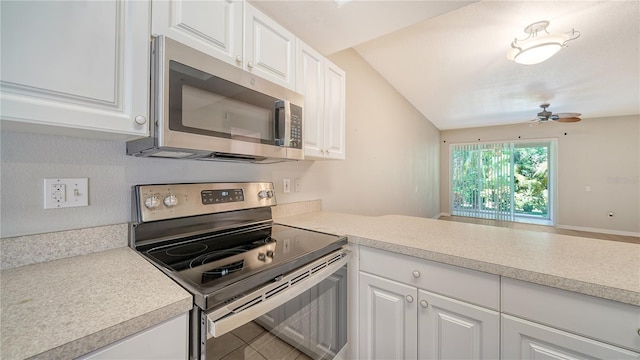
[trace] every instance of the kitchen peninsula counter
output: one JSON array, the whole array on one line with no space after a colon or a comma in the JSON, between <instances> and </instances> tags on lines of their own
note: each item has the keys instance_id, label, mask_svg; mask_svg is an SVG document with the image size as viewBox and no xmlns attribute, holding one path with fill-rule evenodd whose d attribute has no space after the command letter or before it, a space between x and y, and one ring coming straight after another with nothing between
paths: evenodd
<instances>
[{"instance_id":1,"label":"kitchen peninsula counter","mask_svg":"<svg viewBox=\"0 0 640 360\"><path fill-rule=\"evenodd\" d=\"M193 304L191 295L130 248L122 247L114 249L7 269L0 272L1 292L0 298L1 310L1 350L3 359L48 358L52 359L75 358L173 318L189 311Z\"/></svg>"},{"instance_id":2,"label":"kitchen peninsula counter","mask_svg":"<svg viewBox=\"0 0 640 360\"><path fill-rule=\"evenodd\" d=\"M640 245L635 244L473 224L396 215L372 217L321 211L275 218L276 223L339 235L347 235L350 243L371 247L507 277L635 305L640 305Z\"/></svg>"}]
</instances>

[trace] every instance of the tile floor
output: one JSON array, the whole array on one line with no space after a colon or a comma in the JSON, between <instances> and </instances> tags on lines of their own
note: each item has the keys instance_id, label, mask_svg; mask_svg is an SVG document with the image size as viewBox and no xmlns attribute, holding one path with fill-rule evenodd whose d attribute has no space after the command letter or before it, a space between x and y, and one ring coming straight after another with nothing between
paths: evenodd
<instances>
[{"instance_id":1,"label":"tile floor","mask_svg":"<svg viewBox=\"0 0 640 360\"><path fill-rule=\"evenodd\" d=\"M207 341L207 360L312 360L308 356L264 329L263 327L253 322L249 322L241 327L218 338L212 338Z\"/></svg>"}]
</instances>

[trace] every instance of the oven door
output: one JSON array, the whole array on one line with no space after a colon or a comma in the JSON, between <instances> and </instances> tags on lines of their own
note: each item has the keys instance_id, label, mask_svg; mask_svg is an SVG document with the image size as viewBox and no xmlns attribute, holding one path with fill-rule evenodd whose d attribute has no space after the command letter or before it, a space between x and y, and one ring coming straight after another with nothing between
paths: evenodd
<instances>
[{"instance_id":1,"label":"oven door","mask_svg":"<svg viewBox=\"0 0 640 360\"><path fill-rule=\"evenodd\" d=\"M347 265L352 255L349 250L341 249L285 275L273 282L229 303L222 307L208 312L202 312L202 343L206 348L201 350L202 355L206 354L206 358L219 358L235 352L231 358L252 358L258 354L267 359L297 358L303 354L312 359L331 359L344 357L347 340Z\"/></svg>"}]
</instances>

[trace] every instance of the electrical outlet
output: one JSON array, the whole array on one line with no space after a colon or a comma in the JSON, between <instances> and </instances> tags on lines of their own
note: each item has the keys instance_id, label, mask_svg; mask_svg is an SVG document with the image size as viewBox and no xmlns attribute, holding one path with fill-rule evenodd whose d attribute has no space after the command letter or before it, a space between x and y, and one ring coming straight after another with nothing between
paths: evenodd
<instances>
[{"instance_id":1,"label":"electrical outlet","mask_svg":"<svg viewBox=\"0 0 640 360\"><path fill-rule=\"evenodd\" d=\"M294 178L294 192L300 192L301 190L301 182L300 178Z\"/></svg>"},{"instance_id":2,"label":"electrical outlet","mask_svg":"<svg viewBox=\"0 0 640 360\"><path fill-rule=\"evenodd\" d=\"M290 193L291 189L290 190L291 183L290 185L290 180L289 178L285 178L284 180L283 178L283 193Z\"/></svg>"},{"instance_id":3,"label":"electrical outlet","mask_svg":"<svg viewBox=\"0 0 640 360\"><path fill-rule=\"evenodd\" d=\"M49 209L88 206L88 178L69 178L61 179L44 179L44 209Z\"/></svg>"}]
</instances>

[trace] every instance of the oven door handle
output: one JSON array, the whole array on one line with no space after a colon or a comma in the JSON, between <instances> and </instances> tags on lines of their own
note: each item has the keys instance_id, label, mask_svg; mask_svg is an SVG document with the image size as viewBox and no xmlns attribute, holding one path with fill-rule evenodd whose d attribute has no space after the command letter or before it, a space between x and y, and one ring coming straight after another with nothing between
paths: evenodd
<instances>
[{"instance_id":1,"label":"oven door handle","mask_svg":"<svg viewBox=\"0 0 640 360\"><path fill-rule=\"evenodd\" d=\"M218 337L255 319L284 304L327 278L349 262L352 256L351 250L341 249L283 276L282 278L220 308L203 315L207 317L207 338Z\"/></svg>"}]
</instances>

